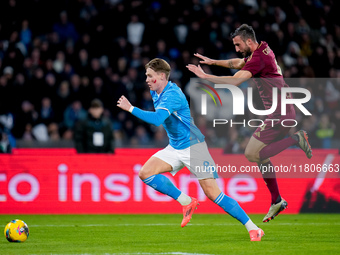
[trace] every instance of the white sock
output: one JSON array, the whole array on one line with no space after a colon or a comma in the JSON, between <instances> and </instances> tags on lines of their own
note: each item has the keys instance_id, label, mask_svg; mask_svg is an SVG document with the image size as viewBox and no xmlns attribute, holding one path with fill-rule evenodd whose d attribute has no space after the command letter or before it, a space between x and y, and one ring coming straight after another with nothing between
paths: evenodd
<instances>
[{"instance_id":1,"label":"white sock","mask_svg":"<svg viewBox=\"0 0 340 255\"><path fill-rule=\"evenodd\" d=\"M189 205L191 202L191 197L187 195L182 192L178 198L176 199L182 206Z\"/></svg>"},{"instance_id":2,"label":"white sock","mask_svg":"<svg viewBox=\"0 0 340 255\"><path fill-rule=\"evenodd\" d=\"M248 232L252 230L256 230L259 229L252 221L250 218L245 225L246 228Z\"/></svg>"}]
</instances>

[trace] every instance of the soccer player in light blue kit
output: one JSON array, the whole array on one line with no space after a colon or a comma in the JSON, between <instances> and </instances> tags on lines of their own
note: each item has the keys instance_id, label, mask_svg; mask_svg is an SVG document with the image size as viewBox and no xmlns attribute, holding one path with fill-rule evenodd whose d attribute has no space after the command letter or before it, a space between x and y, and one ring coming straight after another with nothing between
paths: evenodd
<instances>
[{"instance_id":1,"label":"soccer player in light blue kit","mask_svg":"<svg viewBox=\"0 0 340 255\"><path fill-rule=\"evenodd\" d=\"M169 64L162 59L155 58L145 65L146 73L146 82L149 86L155 108L155 112L145 111L131 105L125 96L121 96L117 103L118 107L133 114L133 115L146 122L158 126L163 124L169 138L169 145L156 153L147 161L139 172L139 176L143 182L158 191L171 197L180 203L183 207L183 220L180 226L184 227L190 220L195 209L197 208L198 200L183 193L165 176L161 173L170 172L174 175L185 166L197 177L202 188L208 198L218 205L229 214L243 224L249 232L251 241L261 241L261 238L264 234L263 230L256 226L236 201L222 192L219 188L215 179L218 176L214 170L215 164L209 152L206 144L204 140L204 136L194 124L190 114L190 109L188 103L184 94L180 88L169 80L170 73L171 69ZM197 171L196 166L213 166L208 169L213 171Z\"/></svg>"}]
</instances>

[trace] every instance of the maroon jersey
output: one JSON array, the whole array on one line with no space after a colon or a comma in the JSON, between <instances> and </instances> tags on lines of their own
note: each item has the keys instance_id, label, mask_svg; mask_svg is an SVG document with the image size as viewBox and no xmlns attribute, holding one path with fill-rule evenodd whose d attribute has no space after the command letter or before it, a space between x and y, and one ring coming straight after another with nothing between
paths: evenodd
<instances>
[{"instance_id":1,"label":"maroon jersey","mask_svg":"<svg viewBox=\"0 0 340 255\"><path fill-rule=\"evenodd\" d=\"M260 96L263 102L265 109L271 109L273 97L272 92L273 87L278 87L278 96L277 100L278 104L276 110L269 117L276 117L281 116L281 87L288 87L284 80L282 75L281 70L276 61L275 56L273 52L270 48L266 42L262 41L261 42L255 51L248 57L244 59L246 63L241 70L246 70L252 73L252 77L253 77L259 91ZM287 105L287 115L288 119L289 112L294 111L293 105ZM287 95L290 97L292 95Z\"/></svg>"}]
</instances>

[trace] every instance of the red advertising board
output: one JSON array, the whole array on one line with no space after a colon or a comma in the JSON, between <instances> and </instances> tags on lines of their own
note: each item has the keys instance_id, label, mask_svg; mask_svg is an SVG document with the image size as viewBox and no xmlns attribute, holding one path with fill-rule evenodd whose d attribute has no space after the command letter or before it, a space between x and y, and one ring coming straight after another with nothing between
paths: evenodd
<instances>
[{"instance_id":1,"label":"red advertising board","mask_svg":"<svg viewBox=\"0 0 340 255\"><path fill-rule=\"evenodd\" d=\"M138 177L138 173L141 167L145 162L158 149L117 149L115 155L99 154L76 154L74 150L62 149L17 149L10 155L0 155L0 214L37 214L100 213L181 213L181 208L177 202L145 185ZM309 161L302 153L298 153L294 150L288 150L271 159L274 165L289 166L298 169L302 164L305 174L293 175L286 175L281 168L277 173L279 186L282 196L289 202L289 208L285 213L297 213L301 211L339 211L340 197L340 184L339 173L335 166L340 164L340 158L337 150L313 150L313 158ZM225 178L217 179L222 191L237 200L247 213L266 213L270 204L270 195L262 179L261 174L248 171L254 164L248 163L244 155L227 155L218 150L213 150L212 154L218 164L236 166L237 172L229 171ZM182 191L199 199L201 205L196 213L223 213L222 209L207 199L198 184L197 180L191 177L187 169L183 169L175 176L167 175ZM322 169L327 171L317 171Z\"/></svg>"}]
</instances>

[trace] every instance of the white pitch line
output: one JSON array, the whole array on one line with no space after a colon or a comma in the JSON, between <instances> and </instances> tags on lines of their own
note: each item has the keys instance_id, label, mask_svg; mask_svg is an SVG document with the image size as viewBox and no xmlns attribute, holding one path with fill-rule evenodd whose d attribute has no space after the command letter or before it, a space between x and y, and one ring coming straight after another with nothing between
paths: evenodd
<instances>
[{"instance_id":1,"label":"white pitch line","mask_svg":"<svg viewBox=\"0 0 340 255\"><path fill-rule=\"evenodd\" d=\"M160 223L160 224L156 223L154 224L150 223L152 224L80 224L82 225L75 224L71 224L65 225L67 224L55 225L48 224L46 225L37 225L33 224L29 226L32 227L75 227L73 226L82 227L91 227L116 226L118 227L123 226L179 226L179 224L178 223L170 224L164 224ZM308 223L276 223L275 225L304 225L314 225L316 226L321 225L319 226L328 225L340 225L340 222L324 223L316 223L310 222ZM192 223L194 224L190 224L190 226L207 226L205 225L214 226L238 226L241 224L237 223L232 223L212 224L196 224Z\"/></svg>"},{"instance_id":2,"label":"white pitch line","mask_svg":"<svg viewBox=\"0 0 340 255\"><path fill-rule=\"evenodd\" d=\"M144 253L137 252L135 253L105 253L101 255L215 255L213 254L207 254L195 253L177 252L171 252L153 253ZM64 255L93 255L90 253L86 253L84 254L62 254ZM52 253L48 255L62 255L60 254L58 254Z\"/></svg>"},{"instance_id":3,"label":"white pitch line","mask_svg":"<svg viewBox=\"0 0 340 255\"><path fill-rule=\"evenodd\" d=\"M212 254L208 254L194 253L178 252L164 252L160 253L122 253L106 254L103 255L214 255Z\"/></svg>"}]
</instances>

